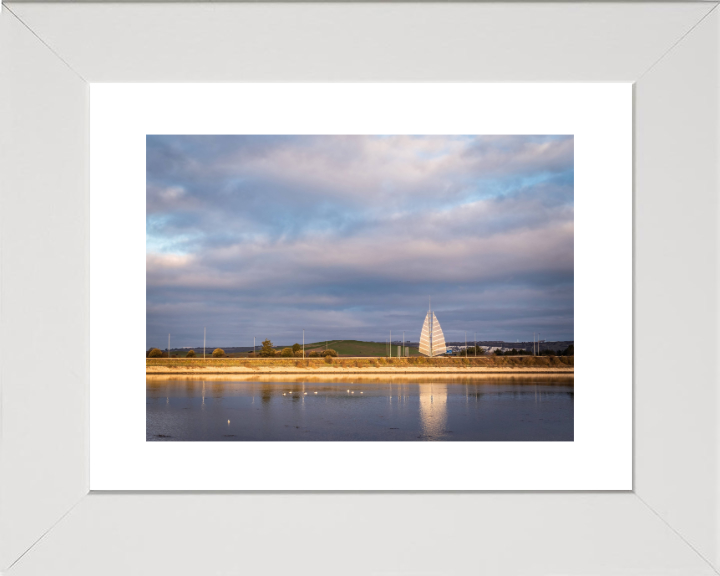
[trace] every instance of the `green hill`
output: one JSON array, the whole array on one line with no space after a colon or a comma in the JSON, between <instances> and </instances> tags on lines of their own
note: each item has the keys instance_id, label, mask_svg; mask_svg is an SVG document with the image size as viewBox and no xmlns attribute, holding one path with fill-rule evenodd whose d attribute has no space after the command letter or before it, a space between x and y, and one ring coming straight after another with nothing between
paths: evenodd
<instances>
[{"instance_id":1,"label":"green hill","mask_svg":"<svg viewBox=\"0 0 720 576\"><path fill-rule=\"evenodd\" d=\"M333 340L327 342L327 348L333 349L341 356L366 357L388 357L388 347L387 343L379 342L371 342L352 340ZM305 343L305 349L306 353L312 350L323 351L326 347L326 341L321 342ZM239 351L229 348L225 348L227 356L231 358L240 358L247 357L247 351ZM171 349L171 355L184 358L187 354L187 349ZM392 356L397 357L399 344L394 341L392 351ZM202 347L194 348L197 358L202 358L203 354ZM415 347L410 348L410 356L422 356ZM206 348L206 357L211 357L213 348ZM276 345L275 349L279 352L285 347ZM256 349L259 351L261 347L259 344Z\"/></svg>"},{"instance_id":2,"label":"green hill","mask_svg":"<svg viewBox=\"0 0 720 576\"><path fill-rule=\"evenodd\" d=\"M332 349L342 356L369 357L388 356L388 344L380 342L369 342L353 340L334 340L332 341L327 341L327 347ZM326 341L308 344L304 344L306 353L312 350L324 350L326 346ZM420 354L416 348L410 348L410 356L419 356ZM397 353L398 343L393 343L392 357L396 357Z\"/></svg>"}]
</instances>

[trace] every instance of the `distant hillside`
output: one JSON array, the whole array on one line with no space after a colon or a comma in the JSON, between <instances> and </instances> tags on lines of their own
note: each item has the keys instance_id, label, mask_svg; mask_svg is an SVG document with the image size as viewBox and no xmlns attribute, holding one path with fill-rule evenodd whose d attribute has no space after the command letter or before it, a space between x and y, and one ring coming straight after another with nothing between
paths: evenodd
<instances>
[{"instance_id":1,"label":"distant hillside","mask_svg":"<svg viewBox=\"0 0 720 576\"><path fill-rule=\"evenodd\" d=\"M341 356L369 357L388 356L388 343L357 341L359 340L332 340L305 344L305 353L315 350L319 352L327 348L335 350ZM229 357L245 357L248 353L253 351L253 347L221 347ZM170 352L171 356L186 357L189 348L171 348ZM417 348L417 343L412 344L407 341L406 345L410 348L410 356L416 356L420 355ZM399 342L393 342L392 356L397 358L398 348L403 343ZM202 346L194 349L197 357L202 358L203 350ZM214 347L206 347L206 357L211 356ZM279 345L274 347L278 352L287 346ZM262 347L259 343L254 350L259 351ZM167 349L161 349L164 354ZM293 346L289 343L288 347Z\"/></svg>"},{"instance_id":2,"label":"distant hillside","mask_svg":"<svg viewBox=\"0 0 720 576\"><path fill-rule=\"evenodd\" d=\"M326 347L334 350L341 356L367 357L388 356L388 346L386 343L358 341L356 340L335 340L324 342L317 342L305 345L305 349L306 353L312 350L323 351ZM398 351L398 346L402 346L402 342L393 342L392 356L396 358ZM415 344L410 350L410 356L416 356L420 355Z\"/></svg>"},{"instance_id":3,"label":"distant hillside","mask_svg":"<svg viewBox=\"0 0 720 576\"><path fill-rule=\"evenodd\" d=\"M327 348L333 349L341 356L368 357L388 357L388 344L384 342L370 342L354 340L332 340L319 342L305 343L305 353L315 350L319 352ZM478 345L487 348L495 348L493 347L524 349L529 351L533 350L533 342L478 341ZM539 345L540 351L548 350L561 351L567 348L574 341L550 342L541 341ZM222 347L229 357L245 357L248 353L253 351L253 346L248 347ZM418 343L406 341L406 346L410 348L410 356L420 356L418 349ZM171 356L185 357L189 349L185 348L171 348ZM392 341L392 356L397 358L398 346L402 345L402 341ZM202 358L203 350L202 346L194 348L197 357ZM464 346L464 342L447 342L447 346ZM211 355L214 347L206 347L206 357ZM277 351L292 344L274 346ZM259 351L262 347L259 342L254 350ZM471 346L475 343L469 341L467 345ZM161 351L166 352L165 347Z\"/></svg>"}]
</instances>

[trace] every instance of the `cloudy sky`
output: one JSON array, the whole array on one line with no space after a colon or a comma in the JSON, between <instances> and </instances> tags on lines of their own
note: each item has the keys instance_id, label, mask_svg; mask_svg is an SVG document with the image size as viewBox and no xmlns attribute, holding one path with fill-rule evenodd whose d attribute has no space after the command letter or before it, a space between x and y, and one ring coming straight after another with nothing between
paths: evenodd
<instances>
[{"instance_id":1,"label":"cloudy sky","mask_svg":"<svg viewBox=\"0 0 720 576\"><path fill-rule=\"evenodd\" d=\"M305 328L306 342L340 338L385 341L389 332L417 342L431 294L434 309L448 341L469 340L531 340L534 331L550 341L574 339L574 141L570 136L148 136L146 198L147 346L167 347L167 333L172 333L172 347L202 345L203 327L207 327L208 346L248 346L269 336L276 345L300 341Z\"/></svg>"}]
</instances>

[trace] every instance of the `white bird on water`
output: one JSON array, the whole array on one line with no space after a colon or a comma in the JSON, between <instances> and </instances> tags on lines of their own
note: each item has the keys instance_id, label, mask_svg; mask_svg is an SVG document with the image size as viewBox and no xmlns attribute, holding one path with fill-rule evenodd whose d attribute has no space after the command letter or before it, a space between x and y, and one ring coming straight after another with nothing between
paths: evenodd
<instances>
[{"instance_id":1,"label":"white bird on water","mask_svg":"<svg viewBox=\"0 0 720 576\"><path fill-rule=\"evenodd\" d=\"M228 421L228 426L230 424L230 420L228 419L227 423Z\"/></svg>"},{"instance_id":2,"label":"white bird on water","mask_svg":"<svg viewBox=\"0 0 720 576\"><path fill-rule=\"evenodd\" d=\"M317 394L319 392L315 391L314 394Z\"/></svg>"}]
</instances>

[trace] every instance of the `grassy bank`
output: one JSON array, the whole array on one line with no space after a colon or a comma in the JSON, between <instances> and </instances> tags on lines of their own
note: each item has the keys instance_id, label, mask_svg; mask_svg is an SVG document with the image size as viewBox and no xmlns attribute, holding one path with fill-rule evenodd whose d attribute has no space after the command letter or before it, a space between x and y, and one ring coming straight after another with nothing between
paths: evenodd
<instances>
[{"instance_id":1,"label":"grassy bank","mask_svg":"<svg viewBox=\"0 0 720 576\"><path fill-rule=\"evenodd\" d=\"M307 359L289 358L238 358L178 359L174 358L146 359L146 373L204 373L255 372L338 371L436 372L475 371L481 372L488 371L547 372L572 372L574 368L574 357L485 356L476 358L448 357L428 358L423 356L404 358L311 358Z\"/></svg>"}]
</instances>

